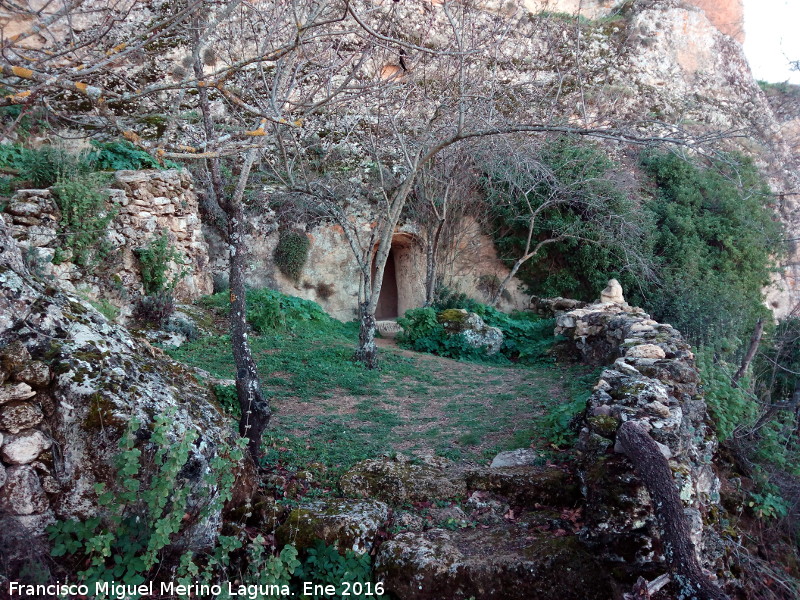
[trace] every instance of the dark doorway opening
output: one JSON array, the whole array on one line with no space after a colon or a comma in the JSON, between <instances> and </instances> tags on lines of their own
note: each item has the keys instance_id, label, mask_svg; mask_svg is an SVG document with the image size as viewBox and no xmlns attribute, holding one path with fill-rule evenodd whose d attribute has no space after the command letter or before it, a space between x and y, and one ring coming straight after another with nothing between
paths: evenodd
<instances>
[{"instance_id":1,"label":"dark doorway opening","mask_svg":"<svg viewBox=\"0 0 800 600\"><path fill-rule=\"evenodd\" d=\"M375 314L376 320L382 320L395 319L399 316L398 287L396 275L395 255L393 247L389 253L385 267L383 281Z\"/></svg>"}]
</instances>

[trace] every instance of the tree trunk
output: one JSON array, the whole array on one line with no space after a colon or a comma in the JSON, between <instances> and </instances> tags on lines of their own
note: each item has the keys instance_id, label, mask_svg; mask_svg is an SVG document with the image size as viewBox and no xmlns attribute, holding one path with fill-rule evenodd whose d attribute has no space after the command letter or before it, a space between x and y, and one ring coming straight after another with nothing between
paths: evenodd
<instances>
[{"instance_id":1,"label":"tree trunk","mask_svg":"<svg viewBox=\"0 0 800 600\"><path fill-rule=\"evenodd\" d=\"M430 306L433 304L436 285L437 269L437 254L443 228L445 223L445 219L440 219L437 224L435 232L429 239L426 251L426 306Z\"/></svg>"},{"instance_id":2,"label":"tree trunk","mask_svg":"<svg viewBox=\"0 0 800 600\"><path fill-rule=\"evenodd\" d=\"M375 342L376 324L376 320L374 314L374 309L370 310L370 303L366 301L360 304L360 320L359 343L356 353L355 358L360 361L369 369L374 369L378 367L378 358L377 347Z\"/></svg>"},{"instance_id":3,"label":"tree trunk","mask_svg":"<svg viewBox=\"0 0 800 600\"><path fill-rule=\"evenodd\" d=\"M757 322L753 333L750 342L748 349L743 359L739 368L732 378L732 387L738 387L738 382L745 372L751 363L758 349L763 332L764 326L764 319L760 318Z\"/></svg>"},{"instance_id":4,"label":"tree trunk","mask_svg":"<svg viewBox=\"0 0 800 600\"><path fill-rule=\"evenodd\" d=\"M249 452L257 465L261 455L261 438L271 419L271 410L261 390L257 367L252 355L248 340L246 313L246 291L245 284L246 250L244 242L245 218L242 197L256 152L252 151L247 154L234 197L228 202L229 229L228 233L229 239L230 298L231 302L230 322L231 340L236 369L236 383L237 395L241 411L239 430L241 436L248 439Z\"/></svg>"},{"instance_id":5,"label":"tree trunk","mask_svg":"<svg viewBox=\"0 0 800 600\"><path fill-rule=\"evenodd\" d=\"M679 495L667 460L643 425L635 421L628 421L621 426L617 433L617 439L623 451L632 462L636 472L645 485L653 501L665 548L665 557L678 585L681 598L695 598L699 600L728 600L727 596L709 580L702 570L696 556L694 546L690 538L690 531Z\"/></svg>"}]
</instances>

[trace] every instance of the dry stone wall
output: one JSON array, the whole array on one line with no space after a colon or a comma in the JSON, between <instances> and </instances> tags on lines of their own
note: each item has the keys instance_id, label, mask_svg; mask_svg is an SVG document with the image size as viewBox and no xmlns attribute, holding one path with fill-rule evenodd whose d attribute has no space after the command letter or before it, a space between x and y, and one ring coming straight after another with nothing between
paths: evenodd
<instances>
[{"instance_id":1,"label":"dry stone wall","mask_svg":"<svg viewBox=\"0 0 800 600\"><path fill-rule=\"evenodd\" d=\"M108 210L116 212L105 238L113 251L100 265L87 269L70 262L68 253L64 262L52 264L62 233L59 229L60 212L50 189L36 190L19 190L8 204L2 216L12 235L23 249L29 263L45 278L54 278L61 287L68 291L79 291L93 300L104 298L123 309L123 314L130 314L132 301L143 292L140 264L135 251L145 247L162 232L166 232L182 264L170 264L171 277L183 270L184 274L174 290L178 300L190 301L202 295L211 293L212 288L207 246L201 228L197 199L189 171L174 170L117 171L110 186Z\"/></svg>"},{"instance_id":2,"label":"dry stone wall","mask_svg":"<svg viewBox=\"0 0 800 600\"><path fill-rule=\"evenodd\" d=\"M623 303L610 302L591 305L561 313L557 317L556 333L567 337L566 348L585 362L594 365L609 365L602 373L583 415L578 447L581 453L580 474L586 503L583 541L599 549L610 558L642 571L663 571L664 550L660 540L651 498L626 456L620 453L615 440L617 431L622 423L635 420L644 424L669 462L690 526L692 539L701 558L707 565L720 559L719 537L703 523L719 501L719 483L712 466L712 458L717 448L716 438L710 426L699 384L699 375L691 349L676 329L653 320L642 310Z\"/></svg>"}]
</instances>

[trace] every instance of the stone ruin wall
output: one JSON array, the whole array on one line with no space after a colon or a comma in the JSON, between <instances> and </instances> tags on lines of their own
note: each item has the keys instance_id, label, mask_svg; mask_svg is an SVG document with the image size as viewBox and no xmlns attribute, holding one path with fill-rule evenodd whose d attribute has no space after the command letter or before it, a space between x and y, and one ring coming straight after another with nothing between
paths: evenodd
<instances>
[{"instance_id":1,"label":"stone ruin wall","mask_svg":"<svg viewBox=\"0 0 800 600\"><path fill-rule=\"evenodd\" d=\"M10 200L1 216L24 252L30 268L44 279L50 279L69 292L78 292L92 300L105 299L120 308L123 316L130 315L135 298L143 293L140 265L135 250L146 247L161 231L165 231L184 265L170 264L170 273L172 277L184 269L186 273L175 287L175 295L178 300L187 302L212 291L211 277L208 268L208 250L201 228L197 198L190 173L186 170L171 170L117 171L109 190L109 208L117 213L110 226L106 239L113 252L95 267L83 268L67 260L56 265L51 262L60 244L58 226L60 213L50 189L36 190L19 190Z\"/></svg>"},{"instance_id":2,"label":"stone ruin wall","mask_svg":"<svg viewBox=\"0 0 800 600\"><path fill-rule=\"evenodd\" d=\"M556 334L567 337L561 349L591 365L606 365L582 415L578 448L580 452L579 472L586 502L583 541L607 554L610 558L642 570L663 571L664 549L660 540L652 500L628 459L620 453L615 443L616 432L622 423L632 420L643 422L669 462L690 528L693 542L702 562L714 572L724 555L720 538L708 524L714 508L718 507L720 483L711 464L717 445L700 388L700 377L691 348L674 327L654 321L641 309L622 303L609 302L570 309L570 305L563 303L566 311L557 313Z\"/></svg>"}]
</instances>

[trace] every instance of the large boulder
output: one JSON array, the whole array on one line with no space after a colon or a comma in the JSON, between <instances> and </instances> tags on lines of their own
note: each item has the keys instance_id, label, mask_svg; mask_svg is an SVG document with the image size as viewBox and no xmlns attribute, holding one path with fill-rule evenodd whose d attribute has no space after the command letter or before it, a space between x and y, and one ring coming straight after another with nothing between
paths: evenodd
<instances>
[{"instance_id":1,"label":"large boulder","mask_svg":"<svg viewBox=\"0 0 800 600\"><path fill-rule=\"evenodd\" d=\"M172 445L193 435L184 467L170 482L172 487L188 490L187 513L194 515L174 541L184 547L200 548L210 545L219 533L221 509L206 510L220 494L219 486L209 479L215 459L236 441L234 423L213 403L210 391L191 371L107 319L86 302L32 276L25 267L19 246L0 222L0 460L0 547L6 561L29 551L46 524L56 519L85 519L99 513L97 483L114 490L118 483L114 459L119 451L119 442L135 418L135 445L143 452L139 480L146 483L157 474L157 461L150 460L157 443L151 439L156 417L166 417L163 444ZM236 501L245 504L255 486L253 463L247 460L226 467L233 470Z\"/></svg>"},{"instance_id":2,"label":"large boulder","mask_svg":"<svg viewBox=\"0 0 800 600\"><path fill-rule=\"evenodd\" d=\"M488 326L478 314L470 312L464 309L448 309L438 313L437 318L449 335L460 335L471 348L484 349L488 355L498 354L502 346L504 337L502 331L496 327Z\"/></svg>"},{"instance_id":3,"label":"large boulder","mask_svg":"<svg viewBox=\"0 0 800 600\"><path fill-rule=\"evenodd\" d=\"M613 596L608 574L574 536L554 537L550 534L539 534L523 521L516 523L505 523L489 528L448 531L440 529L402 533L381 546L375 561L375 577L384 583L386 590L401 600L422 600L446 598L450 600L528 600L533 598L567 600L607 600Z\"/></svg>"}]
</instances>

